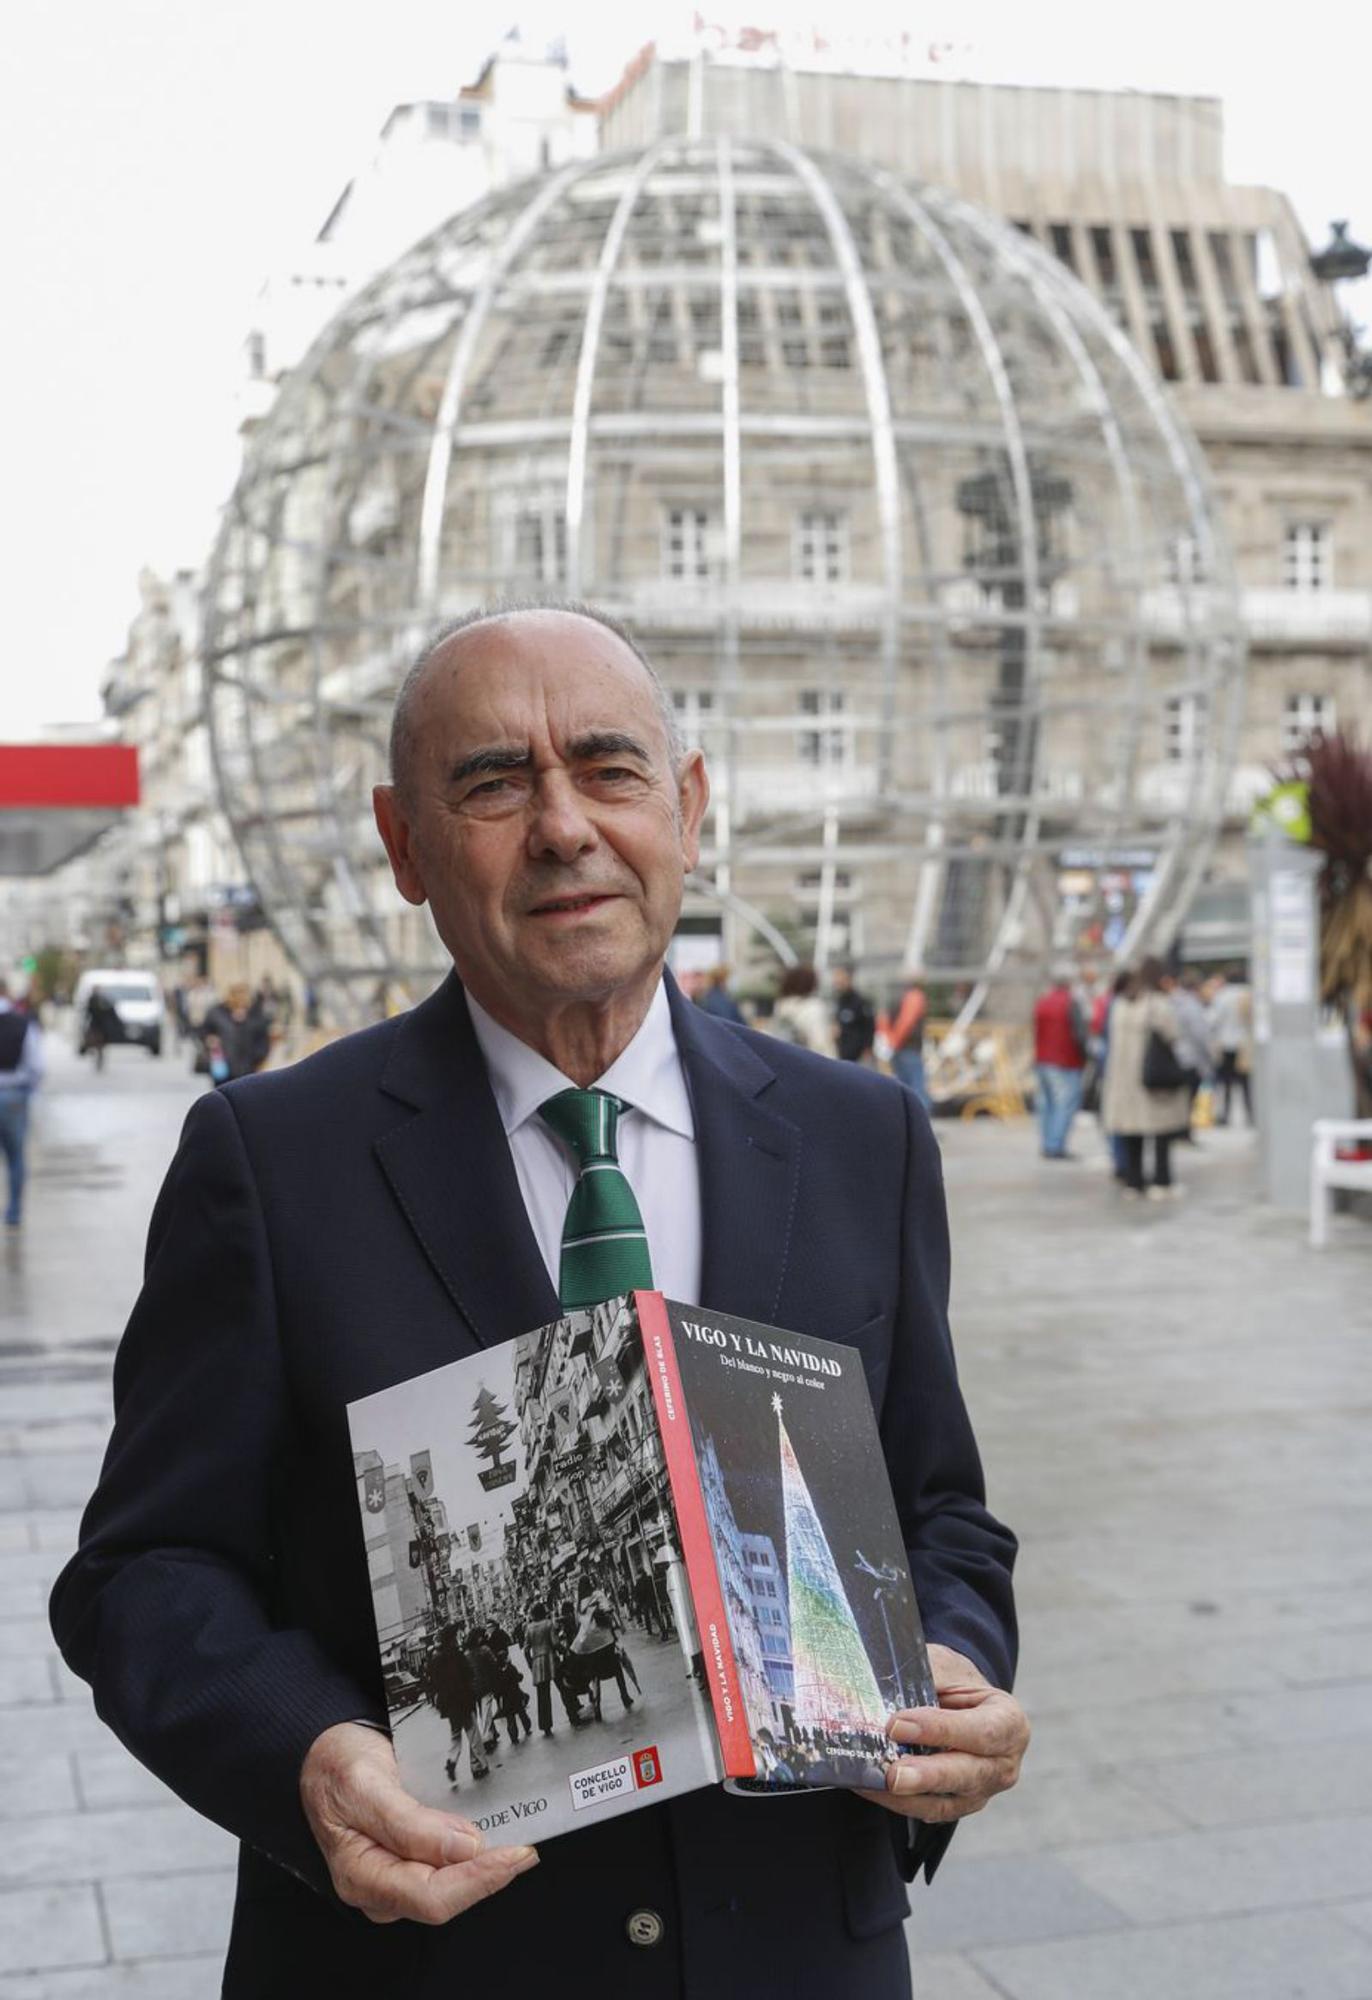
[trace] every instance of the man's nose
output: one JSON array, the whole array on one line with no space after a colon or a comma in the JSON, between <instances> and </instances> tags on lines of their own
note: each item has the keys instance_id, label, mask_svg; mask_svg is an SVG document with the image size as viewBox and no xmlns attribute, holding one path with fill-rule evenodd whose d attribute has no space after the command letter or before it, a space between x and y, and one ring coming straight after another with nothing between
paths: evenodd
<instances>
[{"instance_id":1,"label":"man's nose","mask_svg":"<svg viewBox=\"0 0 1372 2000\"><path fill-rule=\"evenodd\" d=\"M566 773L553 772L542 775L534 793L528 850L533 856L552 855L565 863L597 845L598 835L594 822L574 784Z\"/></svg>"}]
</instances>

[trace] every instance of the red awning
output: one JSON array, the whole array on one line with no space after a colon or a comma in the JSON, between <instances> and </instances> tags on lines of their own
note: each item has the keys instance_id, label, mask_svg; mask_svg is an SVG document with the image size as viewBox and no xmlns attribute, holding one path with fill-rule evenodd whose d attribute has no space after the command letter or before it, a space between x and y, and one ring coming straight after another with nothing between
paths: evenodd
<instances>
[{"instance_id":1,"label":"red awning","mask_svg":"<svg viewBox=\"0 0 1372 2000\"><path fill-rule=\"evenodd\" d=\"M137 749L123 744L0 744L0 810L32 808L77 809L116 809L135 805L140 801Z\"/></svg>"}]
</instances>

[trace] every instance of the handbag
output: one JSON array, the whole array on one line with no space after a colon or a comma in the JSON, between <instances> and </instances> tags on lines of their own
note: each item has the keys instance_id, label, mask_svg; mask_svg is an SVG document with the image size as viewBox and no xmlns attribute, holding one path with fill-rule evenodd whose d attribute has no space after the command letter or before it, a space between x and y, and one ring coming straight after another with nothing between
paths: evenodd
<instances>
[{"instance_id":1,"label":"handbag","mask_svg":"<svg viewBox=\"0 0 1372 2000\"><path fill-rule=\"evenodd\" d=\"M1149 1033L1143 1062L1142 1081L1144 1089L1151 1092L1169 1092L1185 1088L1189 1080L1189 1074L1180 1063L1171 1044L1159 1030L1153 1028Z\"/></svg>"}]
</instances>

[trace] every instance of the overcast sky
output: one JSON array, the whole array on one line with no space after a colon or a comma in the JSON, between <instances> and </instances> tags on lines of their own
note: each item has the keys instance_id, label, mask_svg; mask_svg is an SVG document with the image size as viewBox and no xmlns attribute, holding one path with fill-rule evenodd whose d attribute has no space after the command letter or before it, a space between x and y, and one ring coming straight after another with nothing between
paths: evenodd
<instances>
[{"instance_id":1,"label":"overcast sky","mask_svg":"<svg viewBox=\"0 0 1372 2000\"><path fill-rule=\"evenodd\" d=\"M0 504L7 624L0 739L14 740L49 722L96 717L104 663L122 648L141 566L196 566L236 469L234 398L240 346L261 279L313 236L396 101L449 95L477 72L498 16L433 0L326 0L71 0L44 7L31 0L10 19L0 99L0 228L8 299L0 325L4 468ZM908 28L938 51L944 73L1000 81L1215 93L1226 100L1229 178L1284 188L1320 243L1330 217L1349 215L1360 241L1372 238L1367 102L1372 83L1372 16L1325 0L1279 15L1170 0L1127 11L1069 0L894 4L883 0L760 0L746 9L700 0L707 18L888 33ZM604 88L654 27L683 17L666 7L519 7L510 8L537 35L595 14L595 26L566 27L574 81L586 92Z\"/></svg>"}]
</instances>

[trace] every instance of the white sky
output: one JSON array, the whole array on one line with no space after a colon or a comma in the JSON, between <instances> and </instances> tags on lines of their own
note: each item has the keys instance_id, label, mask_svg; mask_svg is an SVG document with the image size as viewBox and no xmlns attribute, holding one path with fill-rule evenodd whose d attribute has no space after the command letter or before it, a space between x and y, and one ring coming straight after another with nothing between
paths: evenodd
<instances>
[{"instance_id":1,"label":"white sky","mask_svg":"<svg viewBox=\"0 0 1372 2000\"><path fill-rule=\"evenodd\" d=\"M194 0L70 0L44 7L33 1L10 21L0 97L0 236L8 279L0 332L4 468L0 497L7 656L0 673L0 739L14 740L48 722L98 717L98 682L135 609L138 568L198 565L237 466L233 397L241 342L262 277L312 237L396 101L449 95L475 75L500 16L425 0ZM761 0L744 10L726 0L700 0L706 17L885 34L908 29L941 50L943 72L1001 81L1214 93L1226 100L1229 178L1284 188L1320 244L1331 216L1350 216L1358 240L1372 239L1372 185L1367 137L1372 11L1312 0L1295 14L1161 0L1128 11L1074 0L931 0ZM576 84L600 90L672 11L621 4L563 10L508 3L535 34L565 27Z\"/></svg>"}]
</instances>

